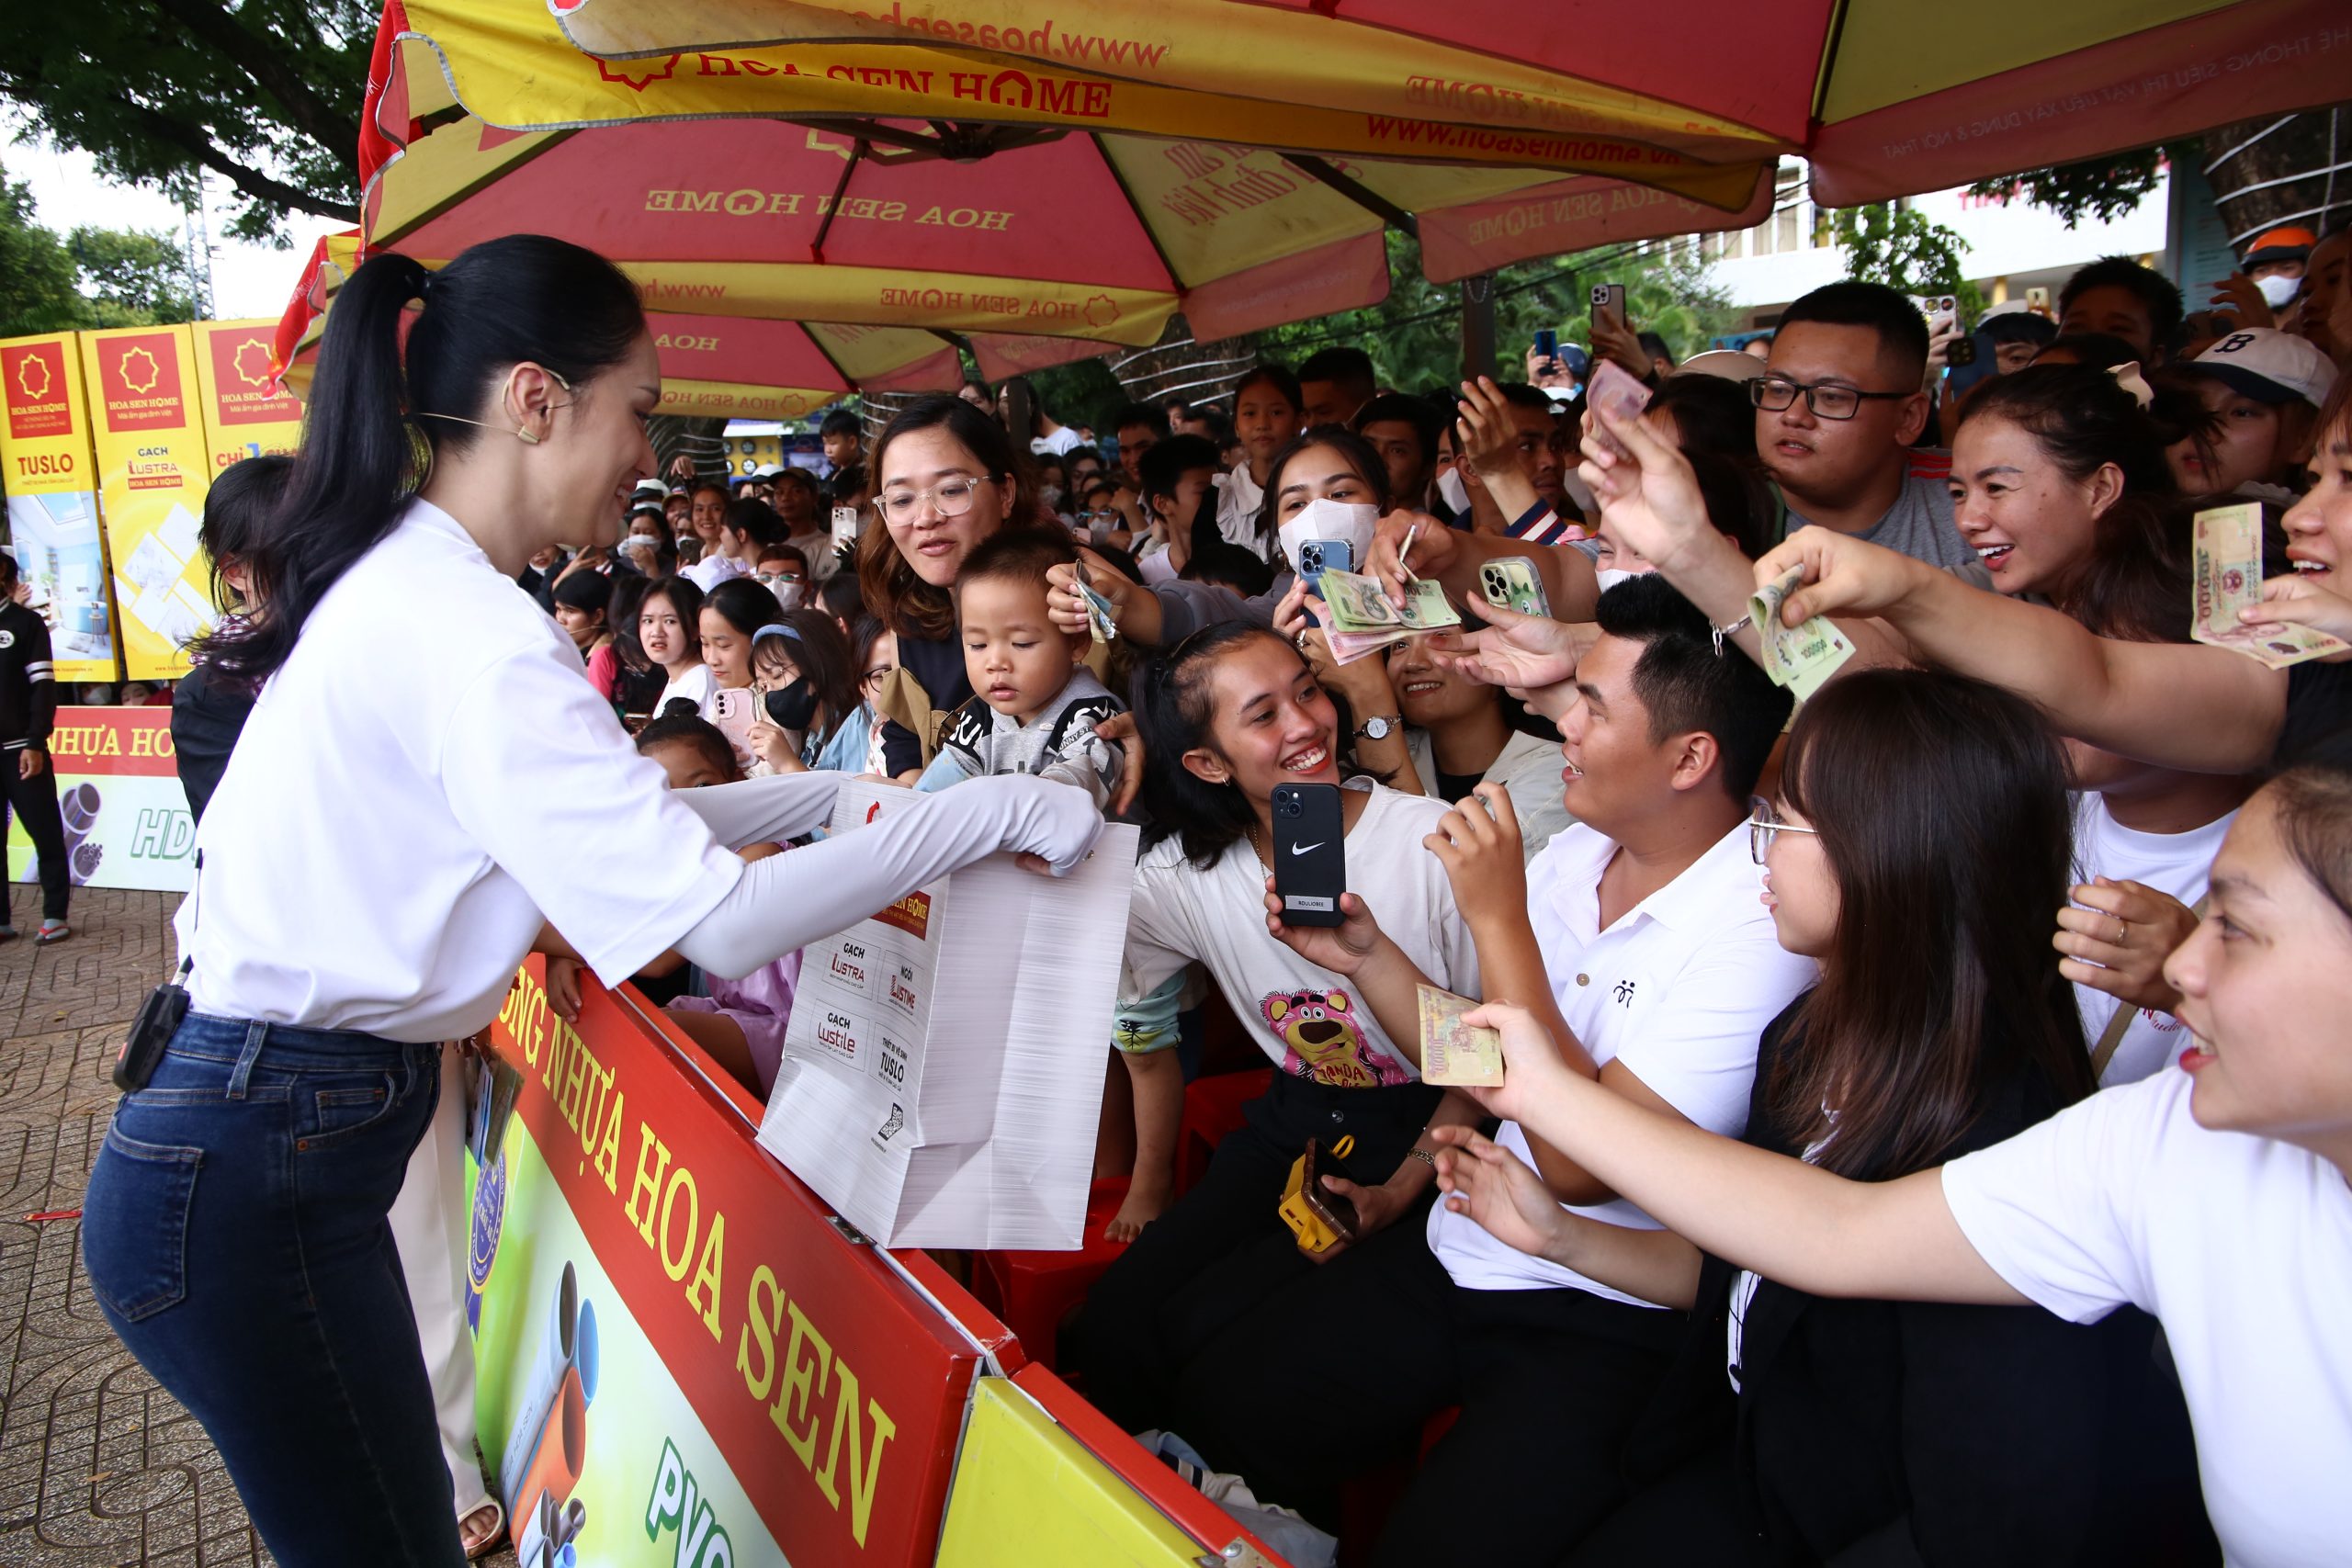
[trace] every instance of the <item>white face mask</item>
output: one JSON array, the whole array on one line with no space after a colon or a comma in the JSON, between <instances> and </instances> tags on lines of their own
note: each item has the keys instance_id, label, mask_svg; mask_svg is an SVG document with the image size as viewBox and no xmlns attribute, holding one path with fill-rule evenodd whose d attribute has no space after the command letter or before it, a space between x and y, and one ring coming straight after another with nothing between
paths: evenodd
<instances>
[{"instance_id":1,"label":"white face mask","mask_svg":"<svg viewBox=\"0 0 2352 1568\"><path fill-rule=\"evenodd\" d=\"M797 580L774 582L770 587L781 608L787 611L802 607L805 600L806 583Z\"/></svg>"},{"instance_id":2,"label":"white face mask","mask_svg":"<svg viewBox=\"0 0 2352 1568\"><path fill-rule=\"evenodd\" d=\"M1063 487L1047 484L1040 487L1040 497L1045 505L1050 509L1057 509L1064 493Z\"/></svg>"},{"instance_id":3,"label":"white face mask","mask_svg":"<svg viewBox=\"0 0 2352 1568\"><path fill-rule=\"evenodd\" d=\"M2293 301L2301 286L2302 279L2274 274L2256 280L2256 287L2267 302L2275 310L2282 309Z\"/></svg>"},{"instance_id":4,"label":"white face mask","mask_svg":"<svg viewBox=\"0 0 2352 1568\"><path fill-rule=\"evenodd\" d=\"M1617 584L1642 574L1618 568L1596 569L1595 576L1600 592L1604 592Z\"/></svg>"},{"instance_id":5,"label":"white face mask","mask_svg":"<svg viewBox=\"0 0 2352 1568\"><path fill-rule=\"evenodd\" d=\"M1369 558L1379 509L1372 504L1342 502L1317 497L1278 528L1278 540L1283 557L1295 572L1298 570L1299 546L1309 541L1343 541L1351 547L1353 570L1361 571Z\"/></svg>"},{"instance_id":6,"label":"white face mask","mask_svg":"<svg viewBox=\"0 0 2352 1568\"><path fill-rule=\"evenodd\" d=\"M1457 468L1449 468L1440 475L1437 487L1441 498L1451 511L1458 515L1467 511L1470 503L1465 486Z\"/></svg>"}]
</instances>

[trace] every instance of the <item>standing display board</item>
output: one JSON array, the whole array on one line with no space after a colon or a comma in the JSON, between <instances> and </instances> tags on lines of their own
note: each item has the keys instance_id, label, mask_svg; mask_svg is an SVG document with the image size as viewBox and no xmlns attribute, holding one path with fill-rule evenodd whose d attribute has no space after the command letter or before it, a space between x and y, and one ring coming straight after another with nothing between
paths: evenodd
<instances>
[{"instance_id":1,"label":"standing display board","mask_svg":"<svg viewBox=\"0 0 2352 1568\"><path fill-rule=\"evenodd\" d=\"M183 645L209 627L215 616L206 591L208 570L198 538L202 503L211 471L200 411L192 333L187 326L125 328L80 334L85 383L93 404L100 496L128 679L175 679L188 669Z\"/></svg>"},{"instance_id":2,"label":"standing display board","mask_svg":"<svg viewBox=\"0 0 2352 1568\"><path fill-rule=\"evenodd\" d=\"M280 388L271 367L271 340L277 324L275 318L195 322L197 379L211 477L250 456L293 456L299 445L303 408L300 400Z\"/></svg>"},{"instance_id":3,"label":"standing display board","mask_svg":"<svg viewBox=\"0 0 2352 1568\"><path fill-rule=\"evenodd\" d=\"M71 884L75 886L186 892L192 887L194 820L176 773L167 707L67 707L59 708L50 741L50 763L56 781ZM37 861L20 818L11 813L6 841L8 874L17 883L35 880Z\"/></svg>"},{"instance_id":4,"label":"standing display board","mask_svg":"<svg viewBox=\"0 0 2352 1568\"><path fill-rule=\"evenodd\" d=\"M31 589L31 603L51 622L54 671L62 683L82 681L110 682L119 678L115 618L100 525L97 470L75 333L64 333L0 341L0 385L5 385L5 419L0 419L0 482L4 482L11 541L22 577Z\"/></svg>"}]
</instances>

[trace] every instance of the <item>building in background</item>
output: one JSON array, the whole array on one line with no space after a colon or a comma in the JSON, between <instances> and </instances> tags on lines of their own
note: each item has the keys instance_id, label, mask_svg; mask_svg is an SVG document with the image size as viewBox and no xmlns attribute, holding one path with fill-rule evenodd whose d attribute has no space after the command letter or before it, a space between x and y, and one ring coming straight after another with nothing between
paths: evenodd
<instances>
[{"instance_id":1,"label":"building in background","mask_svg":"<svg viewBox=\"0 0 2352 1568\"><path fill-rule=\"evenodd\" d=\"M2085 221L2069 230L2056 214L2021 200L2005 203L1953 189L1906 198L1902 204L1959 234L1967 243L1963 264L1987 305L2024 296L2029 288L2047 288L2052 299L2070 273L2100 256L2124 254L2165 267L2175 215L2168 175L2132 211L2111 222ZM1711 264L1709 280L1727 292L1742 318L1736 338L1771 327L1790 303L1809 290L1847 276L1843 255L1832 239L1829 211L1811 202L1804 165L1792 160L1779 173L1780 192L1772 217L1754 229L1664 243L1689 247ZM2186 292L2221 274L2214 272L2192 278ZM2192 251L2189 270L2196 271L2198 257Z\"/></svg>"}]
</instances>

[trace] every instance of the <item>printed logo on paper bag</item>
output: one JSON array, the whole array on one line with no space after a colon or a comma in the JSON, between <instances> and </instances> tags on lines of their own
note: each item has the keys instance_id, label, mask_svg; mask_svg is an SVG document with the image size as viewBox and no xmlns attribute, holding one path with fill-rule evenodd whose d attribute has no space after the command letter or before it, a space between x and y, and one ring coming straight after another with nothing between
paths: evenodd
<instances>
[{"instance_id":1,"label":"printed logo on paper bag","mask_svg":"<svg viewBox=\"0 0 2352 1568\"><path fill-rule=\"evenodd\" d=\"M184 425L186 415L175 340L169 332L103 340L98 346L99 400L104 409L106 428L112 432Z\"/></svg>"},{"instance_id":2,"label":"printed logo on paper bag","mask_svg":"<svg viewBox=\"0 0 2352 1568\"><path fill-rule=\"evenodd\" d=\"M207 333L216 391L218 422L223 425L300 421L303 407L298 400L278 390L272 372L269 344L256 329L217 330Z\"/></svg>"},{"instance_id":3,"label":"printed logo on paper bag","mask_svg":"<svg viewBox=\"0 0 2352 1568\"><path fill-rule=\"evenodd\" d=\"M926 940L932 900L928 894L917 892L909 895L878 913L875 918L879 921L908 932L920 940Z\"/></svg>"},{"instance_id":4,"label":"printed logo on paper bag","mask_svg":"<svg viewBox=\"0 0 2352 1568\"><path fill-rule=\"evenodd\" d=\"M71 409L66 393L67 383L63 344L50 342L24 345L0 352L0 377L5 378L9 436L17 440L74 434Z\"/></svg>"}]
</instances>

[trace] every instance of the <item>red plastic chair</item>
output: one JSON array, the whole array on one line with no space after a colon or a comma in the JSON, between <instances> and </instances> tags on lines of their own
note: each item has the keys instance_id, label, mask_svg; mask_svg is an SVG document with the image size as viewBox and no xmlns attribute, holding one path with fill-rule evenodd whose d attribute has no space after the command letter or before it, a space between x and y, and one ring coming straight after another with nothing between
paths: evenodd
<instances>
[{"instance_id":1,"label":"red plastic chair","mask_svg":"<svg viewBox=\"0 0 2352 1568\"><path fill-rule=\"evenodd\" d=\"M1054 1369L1058 1330L1063 1321L1081 1303L1091 1286L1124 1250L1124 1245L1103 1241L1102 1232L1125 1200L1129 1181L1124 1177L1096 1180L1091 1189L1081 1247L1075 1251L1004 1250L976 1253L973 1293L1012 1331L1031 1360Z\"/></svg>"},{"instance_id":2,"label":"red plastic chair","mask_svg":"<svg viewBox=\"0 0 2352 1568\"><path fill-rule=\"evenodd\" d=\"M1243 1124L1242 1107L1267 1091L1274 1069L1265 1067L1198 1078L1186 1089L1178 1138L1176 1192L1188 1191L1202 1178L1218 1142Z\"/></svg>"}]
</instances>

